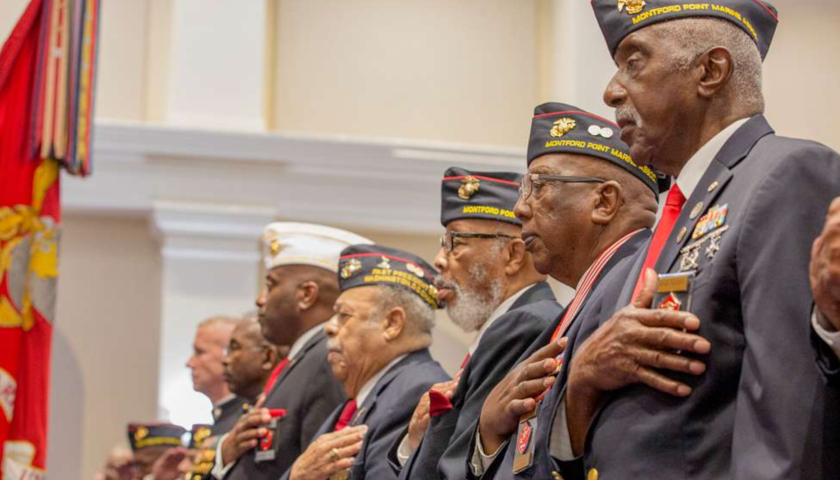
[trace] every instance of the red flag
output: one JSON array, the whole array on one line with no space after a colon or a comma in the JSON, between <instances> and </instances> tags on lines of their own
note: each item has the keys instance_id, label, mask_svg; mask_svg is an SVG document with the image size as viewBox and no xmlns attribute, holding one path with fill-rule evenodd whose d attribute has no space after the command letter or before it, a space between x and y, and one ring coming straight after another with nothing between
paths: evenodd
<instances>
[{"instance_id":1,"label":"red flag","mask_svg":"<svg viewBox=\"0 0 840 480\"><path fill-rule=\"evenodd\" d=\"M58 163L50 159L40 159L28 144L31 127L38 58L41 47L42 17L46 0L32 0L0 52L0 346L0 471L3 479L44 479L47 439L47 408L52 321L54 317L58 230L60 220Z\"/></svg>"}]
</instances>

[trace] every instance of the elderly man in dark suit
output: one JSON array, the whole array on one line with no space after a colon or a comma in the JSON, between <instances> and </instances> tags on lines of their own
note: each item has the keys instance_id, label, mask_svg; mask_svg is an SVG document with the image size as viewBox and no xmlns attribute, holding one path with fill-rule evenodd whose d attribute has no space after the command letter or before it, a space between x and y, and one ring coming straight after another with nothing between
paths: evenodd
<instances>
[{"instance_id":1,"label":"elderly man in dark suit","mask_svg":"<svg viewBox=\"0 0 840 480\"><path fill-rule=\"evenodd\" d=\"M265 287L256 301L263 335L268 341L276 345L291 345L288 357L278 365L274 381L263 402L240 419L228 435L220 440L212 475L219 479L246 480L277 480L309 444L320 426L336 407L345 401L344 390L332 374L327 358L326 339L323 328L333 314L333 305L339 293L337 278L339 252L350 245L372 243L366 239L346 231L319 225L292 223L273 223L266 227L263 240L267 271Z\"/></svg>"},{"instance_id":2,"label":"elderly man in dark suit","mask_svg":"<svg viewBox=\"0 0 840 480\"><path fill-rule=\"evenodd\" d=\"M507 172L474 172L453 166L444 173L441 190L441 222L446 229L435 262L440 271L436 284L451 320L466 332L478 332L455 382L445 385L442 392L424 394L416 409L409 427L389 453L392 464L400 473L400 478L416 480L445 478L460 479L466 475L463 459L468 453L472 426L488 393L503 377L522 353L559 315L561 310L544 275L538 271L521 238L521 223L512 212L519 196L521 175Z\"/></svg>"},{"instance_id":3,"label":"elderly man in dark suit","mask_svg":"<svg viewBox=\"0 0 840 480\"><path fill-rule=\"evenodd\" d=\"M812 319L815 334L813 340L818 352L818 366L831 385L840 386L840 196L833 201L821 236L814 242L810 270L811 284L817 306Z\"/></svg>"},{"instance_id":4,"label":"elderly man in dark suit","mask_svg":"<svg viewBox=\"0 0 840 480\"><path fill-rule=\"evenodd\" d=\"M839 478L840 427L838 395L826 388L815 367L811 339L812 298L808 278L809 254L831 200L840 193L840 156L823 145L776 136L765 118L760 71L779 18L774 8L762 0L721 0L715 3L685 3L672 0L592 1L592 5L618 69L603 98L614 109L635 163L653 166L677 178L646 254L639 257L623 287L613 316L587 318L569 344L572 359L559 380L566 387L555 416L549 449L560 475L575 479L584 470L586 478L707 479L796 479ZM560 461L583 457L567 466Z\"/></svg>"},{"instance_id":5,"label":"elderly man in dark suit","mask_svg":"<svg viewBox=\"0 0 840 480\"><path fill-rule=\"evenodd\" d=\"M368 479L373 480L395 479L396 475L387 463L386 454L394 440L408 423L414 408L414 401L434 384L448 380L448 376L429 353L435 310L438 306L437 290L434 286L435 270L420 258L409 253L378 245L360 245L348 248L342 253L339 280L342 292L335 304L336 317L326 327L329 354L334 373L342 383L349 400L334 410L317 432L315 441L308 447L284 476L284 480Z\"/></svg>"},{"instance_id":6,"label":"elderly man in dark suit","mask_svg":"<svg viewBox=\"0 0 840 480\"><path fill-rule=\"evenodd\" d=\"M562 353L562 339L577 328L585 317L597 314L614 289L612 285L625 278L628 263L650 235L655 219L660 178L647 167L639 167L630 160L628 148L618 137L618 125L574 106L548 102L535 108L527 159L529 167L515 211L523 223L523 237L538 269L575 289L575 296L567 309L524 353L517 364L489 395L484 403L470 452L461 462L469 465L469 478L513 478L515 474L527 478L552 478L548 472L536 473L542 457L538 447L547 436L554 407L552 391L543 398L562 364L556 357Z\"/></svg>"}]
</instances>

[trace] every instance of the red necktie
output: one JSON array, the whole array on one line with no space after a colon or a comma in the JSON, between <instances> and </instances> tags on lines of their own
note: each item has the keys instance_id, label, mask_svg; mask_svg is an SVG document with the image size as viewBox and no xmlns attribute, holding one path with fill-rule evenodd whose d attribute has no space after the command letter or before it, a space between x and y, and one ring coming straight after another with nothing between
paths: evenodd
<instances>
[{"instance_id":1,"label":"red necktie","mask_svg":"<svg viewBox=\"0 0 840 480\"><path fill-rule=\"evenodd\" d=\"M282 360L275 368L269 378L265 386L265 390L266 396L276 382L277 379L289 362L289 358L287 357Z\"/></svg>"},{"instance_id":2,"label":"red necktie","mask_svg":"<svg viewBox=\"0 0 840 480\"><path fill-rule=\"evenodd\" d=\"M333 431L339 431L346 427L350 424L355 413L357 409L357 404L355 399L349 399L346 403L337 420Z\"/></svg>"},{"instance_id":3,"label":"red necktie","mask_svg":"<svg viewBox=\"0 0 840 480\"><path fill-rule=\"evenodd\" d=\"M638 296L644 282L644 276L646 269L654 267L663 248L673 229L677 219L685 203L686 199L676 184L674 184L669 191L660 221L655 230L642 270L631 298L634 299Z\"/></svg>"}]
</instances>

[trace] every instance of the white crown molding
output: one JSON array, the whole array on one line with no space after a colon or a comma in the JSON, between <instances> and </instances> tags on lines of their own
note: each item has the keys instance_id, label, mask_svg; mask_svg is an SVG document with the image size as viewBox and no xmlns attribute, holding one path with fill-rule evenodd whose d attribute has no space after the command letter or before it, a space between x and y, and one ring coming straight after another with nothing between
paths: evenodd
<instances>
[{"instance_id":1,"label":"white crown molding","mask_svg":"<svg viewBox=\"0 0 840 480\"><path fill-rule=\"evenodd\" d=\"M321 223L362 230L416 233L433 233L439 230L439 182L444 170L453 164L476 170L525 171L524 150L517 148L393 139L363 138L340 135L317 135L294 132L276 133L253 133L203 130L178 127L102 120L97 122L94 141L94 175L87 179L64 177L63 198L65 211L74 212L151 215L169 202L173 205L212 205L213 215L220 213L217 209L226 206L237 209L257 208L264 215L266 209L275 209L277 219ZM159 229L164 219L158 218L154 222ZM190 217L202 214L198 211L192 211Z\"/></svg>"}]
</instances>

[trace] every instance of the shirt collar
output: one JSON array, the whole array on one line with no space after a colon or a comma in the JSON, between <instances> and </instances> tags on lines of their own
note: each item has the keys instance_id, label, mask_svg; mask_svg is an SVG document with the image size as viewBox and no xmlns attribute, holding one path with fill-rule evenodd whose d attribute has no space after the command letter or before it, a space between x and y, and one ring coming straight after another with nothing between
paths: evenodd
<instances>
[{"instance_id":1,"label":"shirt collar","mask_svg":"<svg viewBox=\"0 0 840 480\"><path fill-rule=\"evenodd\" d=\"M394 366L407 356L407 354L402 354L394 359L364 384L358 393L355 398L357 407L361 407L379 380Z\"/></svg>"},{"instance_id":2,"label":"shirt collar","mask_svg":"<svg viewBox=\"0 0 840 480\"><path fill-rule=\"evenodd\" d=\"M235 399L236 395L232 393L230 393L219 401L213 406L216 408L220 408L224 406Z\"/></svg>"},{"instance_id":3,"label":"shirt collar","mask_svg":"<svg viewBox=\"0 0 840 480\"><path fill-rule=\"evenodd\" d=\"M297 356L303 348L308 341L313 337L321 330L323 330L324 326L328 322L324 322L308 330L301 335L292 345L289 352L288 357L290 361L295 360Z\"/></svg>"},{"instance_id":4,"label":"shirt collar","mask_svg":"<svg viewBox=\"0 0 840 480\"><path fill-rule=\"evenodd\" d=\"M492 313L479 330L478 334L469 348L469 354L472 355L475 351L482 337L492 324L492 323L508 311L511 307L525 292L535 284L530 284L504 300Z\"/></svg>"},{"instance_id":5,"label":"shirt collar","mask_svg":"<svg viewBox=\"0 0 840 480\"><path fill-rule=\"evenodd\" d=\"M750 119L744 118L734 122L719 132L696 152L689 160L682 169L676 180L676 183L686 199L690 198L697 185L715 157L732 135L744 124Z\"/></svg>"}]
</instances>

